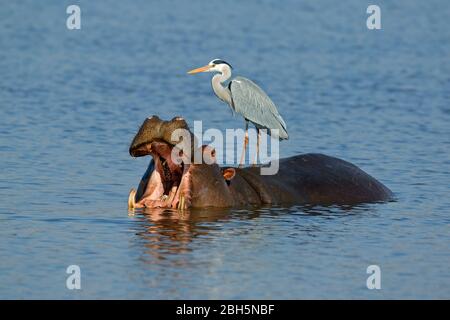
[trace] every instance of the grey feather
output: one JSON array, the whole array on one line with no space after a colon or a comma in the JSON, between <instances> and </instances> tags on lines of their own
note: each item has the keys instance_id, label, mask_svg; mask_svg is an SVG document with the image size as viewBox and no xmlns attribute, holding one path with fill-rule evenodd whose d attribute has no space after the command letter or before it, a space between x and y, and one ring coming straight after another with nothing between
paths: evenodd
<instances>
[{"instance_id":1,"label":"grey feather","mask_svg":"<svg viewBox=\"0 0 450 320\"><path fill-rule=\"evenodd\" d=\"M259 129L279 129L279 135L277 136L271 132L272 136L277 137L280 139L288 139L288 135L285 122L279 113L274 103L261 88L249 79L242 77L236 77L230 82L228 87L231 93L232 103L232 107L236 113L238 113L242 115L251 122Z\"/></svg>"}]
</instances>

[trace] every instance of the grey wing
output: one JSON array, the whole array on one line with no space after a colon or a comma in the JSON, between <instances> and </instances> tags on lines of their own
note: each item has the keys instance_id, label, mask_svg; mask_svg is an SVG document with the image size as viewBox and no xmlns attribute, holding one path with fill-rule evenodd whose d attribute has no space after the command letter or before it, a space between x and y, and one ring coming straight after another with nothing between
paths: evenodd
<instances>
[{"instance_id":1,"label":"grey wing","mask_svg":"<svg viewBox=\"0 0 450 320\"><path fill-rule=\"evenodd\" d=\"M235 112L239 113L254 124L257 128L278 129L279 133L278 137L281 139L288 139L288 136L285 123L273 102L261 88L249 79L242 77L237 77L230 82L229 87L231 93L233 108Z\"/></svg>"}]
</instances>

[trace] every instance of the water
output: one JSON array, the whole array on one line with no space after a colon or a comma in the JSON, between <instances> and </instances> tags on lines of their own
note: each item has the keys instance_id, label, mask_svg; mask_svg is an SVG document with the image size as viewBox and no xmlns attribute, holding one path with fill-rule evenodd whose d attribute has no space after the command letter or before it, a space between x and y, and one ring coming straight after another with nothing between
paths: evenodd
<instances>
[{"instance_id":1,"label":"water","mask_svg":"<svg viewBox=\"0 0 450 320\"><path fill-rule=\"evenodd\" d=\"M382 31L368 31L365 24L368 1L341 2L329 1L245 1L172 1L168 2L78 1L82 11L82 30L68 31L65 26L67 1L3 1L0 7L0 298L168 298L450 298L449 206L450 156L450 38L448 1L377 1L382 10ZM129 143L145 117L154 114L166 119L180 114L190 122L202 119L204 128L243 128L243 119L233 118L225 105L219 103L211 92L208 75L187 76L184 72L219 57L232 63L235 73L254 79L270 94L286 119L291 139L281 144L283 156L318 151L353 162L391 188L396 193L397 202L346 207L280 207L249 210L203 210L185 214L157 211L129 216L125 205L129 189L137 184L149 159L132 159L128 154ZM81 266L83 290L66 290L66 267L72 264ZM381 266L382 290L366 289L366 268L373 263Z\"/></svg>"}]
</instances>

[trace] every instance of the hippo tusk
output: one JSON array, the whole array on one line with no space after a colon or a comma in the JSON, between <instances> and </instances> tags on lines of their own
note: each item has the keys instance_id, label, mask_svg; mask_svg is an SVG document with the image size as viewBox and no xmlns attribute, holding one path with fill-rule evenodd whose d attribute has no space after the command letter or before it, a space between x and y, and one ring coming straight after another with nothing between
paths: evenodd
<instances>
[{"instance_id":1,"label":"hippo tusk","mask_svg":"<svg viewBox=\"0 0 450 320\"><path fill-rule=\"evenodd\" d=\"M184 210L185 208L184 209L185 205L185 200L184 195L181 194L180 197L178 205L178 209L180 210Z\"/></svg>"},{"instance_id":2,"label":"hippo tusk","mask_svg":"<svg viewBox=\"0 0 450 320\"><path fill-rule=\"evenodd\" d=\"M128 199L128 208L129 210L133 210L136 206L135 200L136 192L136 191L133 187L130 191Z\"/></svg>"},{"instance_id":3,"label":"hippo tusk","mask_svg":"<svg viewBox=\"0 0 450 320\"><path fill-rule=\"evenodd\" d=\"M171 205L175 198L177 189L177 186L173 186L170 192L167 202L170 206Z\"/></svg>"}]
</instances>

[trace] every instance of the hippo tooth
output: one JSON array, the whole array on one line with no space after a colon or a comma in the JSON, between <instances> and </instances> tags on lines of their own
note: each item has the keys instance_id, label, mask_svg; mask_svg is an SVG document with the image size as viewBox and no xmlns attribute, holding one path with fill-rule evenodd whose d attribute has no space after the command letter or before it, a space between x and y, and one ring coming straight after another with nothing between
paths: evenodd
<instances>
[{"instance_id":1,"label":"hippo tooth","mask_svg":"<svg viewBox=\"0 0 450 320\"><path fill-rule=\"evenodd\" d=\"M169 194L169 195L168 203L170 206L173 201L175 197L177 190L177 186L174 185L171 190Z\"/></svg>"},{"instance_id":2,"label":"hippo tooth","mask_svg":"<svg viewBox=\"0 0 450 320\"><path fill-rule=\"evenodd\" d=\"M130 191L128 201L128 208L129 210L133 210L135 207L136 206L135 201L136 191L133 187Z\"/></svg>"},{"instance_id":3,"label":"hippo tooth","mask_svg":"<svg viewBox=\"0 0 450 320\"><path fill-rule=\"evenodd\" d=\"M180 210L184 210L185 208L185 200L184 195L180 195L180 199L178 205L178 209Z\"/></svg>"}]
</instances>

